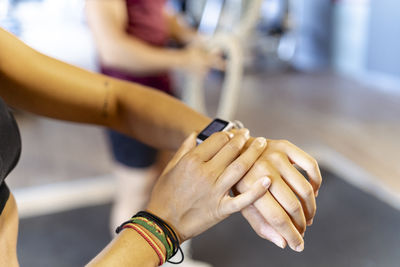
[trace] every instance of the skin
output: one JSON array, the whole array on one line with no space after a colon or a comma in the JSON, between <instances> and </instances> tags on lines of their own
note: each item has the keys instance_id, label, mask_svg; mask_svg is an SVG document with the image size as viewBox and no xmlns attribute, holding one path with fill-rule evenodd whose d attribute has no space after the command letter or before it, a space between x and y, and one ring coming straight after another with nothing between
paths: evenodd
<instances>
[{"instance_id":1,"label":"skin","mask_svg":"<svg viewBox=\"0 0 400 267\"><path fill-rule=\"evenodd\" d=\"M19 266L16 252L17 248L18 221L18 213L16 203L13 195L11 194L4 208L0 217L0 266L11 266L9 267Z\"/></svg>"},{"instance_id":2,"label":"skin","mask_svg":"<svg viewBox=\"0 0 400 267\"><path fill-rule=\"evenodd\" d=\"M163 72L175 69L199 73L204 73L211 67L216 67L220 68L222 60L198 46L189 46L183 49L173 49L153 46L131 35L126 32L126 27L128 20L126 8L126 4L124 0L110 0L106 1L86 0L86 9L87 19L95 41L100 59L103 65L126 71L138 75L153 75L159 72ZM176 16L169 11L165 11L164 14L170 37L174 38L184 44L187 44L201 38L193 30L188 27Z\"/></svg>"},{"instance_id":3,"label":"skin","mask_svg":"<svg viewBox=\"0 0 400 267\"><path fill-rule=\"evenodd\" d=\"M0 95L9 105L44 116L63 120L95 124L112 128L158 148L176 150L184 139L193 131L201 131L211 120L188 107L181 102L159 91L151 90L144 86L115 79L103 75L92 73L64 63L39 53L19 41L13 36L0 28L0 86ZM152 112L146 112L150 105ZM190 124L181 122L190 121Z\"/></svg>"},{"instance_id":4,"label":"skin","mask_svg":"<svg viewBox=\"0 0 400 267\"><path fill-rule=\"evenodd\" d=\"M173 49L161 46L155 46L131 34L127 33L126 29L128 24L128 15L127 4L125 0L106 0L108 1L86 0L86 15L89 27L96 45L98 57L103 67L125 72L130 74L136 77L145 75L153 77L159 75L160 71L164 74L172 70L183 70L205 73L207 72L214 57L201 48L193 48ZM157 162L154 164L145 168L129 168L131 172L130 178L136 178L142 181L146 180L148 190L140 190L140 195L136 195L141 201L136 201L137 204L130 208L141 206L138 204L148 198L156 180L168 161L173 155L167 151L163 150L158 152ZM166 27L165 33L168 37L173 38L182 44L186 44L195 40L200 37L196 32L184 24L175 14L164 7L160 23ZM118 188L124 188L124 190L120 190L112 211L112 228L117 225L121 219L121 207L124 207L125 200L124 195L128 196L135 191L129 189L123 181L119 179ZM116 162L117 168L124 167ZM133 21L139 21L136 17ZM116 176L120 175L118 171Z\"/></svg>"},{"instance_id":5,"label":"skin","mask_svg":"<svg viewBox=\"0 0 400 267\"><path fill-rule=\"evenodd\" d=\"M321 177L318 166L315 160L292 144L284 140L270 140L271 148L264 153L263 160L257 161L257 170L251 175L247 175L237 188L237 192L241 192L254 182L252 176L263 175L270 175L274 182L270 193L252 206L243 211L243 214L257 233L262 237L272 241L280 247L284 247L288 244L294 250L301 251L304 246L303 236L307 225L311 224L316 211L315 194L321 182ZM87 0L86 10L89 24L97 44L100 57L104 65L119 68L136 74L152 72L163 71L184 66L186 70L203 73L210 65L211 59L205 54L200 54L201 50L188 49L174 50L156 47L146 44L126 33L127 15L125 2L121 0L99 1ZM194 31L184 25L178 17L165 12L165 18L171 36L186 43L193 41L198 37ZM310 183L293 166L293 157L301 168L307 171ZM239 170L245 169L238 165Z\"/></svg>"},{"instance_id":6,"label":"skin","mask_svg":"<svg viewBox=\"0 0 400 267\"><path fill-rule=\"evenodd\" d=\"M198 235L235 212L242 210L264 194L270 184L269 177L261 177L252 187L244 193L235 197L229 196L230 188L242 178L233 168L229 168L232 163L249 164L254 163L263 151L267 141L263 138L256 139L241 155L239 149L234 153L230 153L230 147L234 144L239 144L242 149L249 138L248 130L243 130L231 138L225 133L217 133L213 135L200 145L196 147L196 134L192 134L183 144L164 171L154 188L147 210L159 216L175 229L181 243L193 237ZM137 234L133 231L126 229L88 265L91 266L109 266L117 262L120 266L158 266L158 259L151 247ZM147 256L147 261L141 261Z\"/></svg>"},{"instance_id":7,"label":"skin","mask_svg":"<svg viewBox=\"0 0 400 267\"><path fill-rule=\"evenodd\" d=\"M141 86L86 71L43 55L28 47L8 32L0 28L0 95L9 105L41 115L53 118L84 123L88 123L112 128L161 149L176 150L190 132L202 130L211 120L191 109L179 101L163 93ZM269 192L241 212L260 236L273 242L282 248L287 244L298 252L305 246L302 237L306 228L306 221L311 222L315 212L315 196L321 184L321 178L316 161L302 150L285 140L268 140L266 148L254 164L235 162L228 166L244 177L237 185L236 192L246 192L261 177L268 175L272 182ZM12 240L16 240L16 229L3 228L16 216L4 212L0 218L3 222L0 231L6 233L1 236L1 242L10 242L9 247L16 247ZM242 150L241 140L233 139L237 141L229 143L224 149L228 154ZM0 250L0 259L9 259L5 262L14 262L15 256L10 256L7 250ZM294 163L308 173L307 177L302 176L293 166ZM153 112L146 112L150 105ZM253 139L249 138L246 145L250 144Z\"/></svg>"},{"instance_id":8,"label":"skin","mask_svg":"<svg viewBox=\"0 0 400 267\"><path fill-rule=\"evenodd\" d=\"M281 247L285 247L287 243L292 249L299 252L304 249L304 242L303 237L307 225L311 225L316 211L316 204L315 199L322 181L322 179L317 162L310 156L286 140L268 140L268 146L260 158L254 165L252 169L245 174L246 168L238 167L245 176L236 187L237 192L243 192L254 183L256 177L266 175L271 178L272 184L270 189L265 196L256 201L254 204L244 209L242 213L249 222L258 235L271 241ZM294 163L308 174L308 181L292 164Z\"/></svg>"}]
</instances>

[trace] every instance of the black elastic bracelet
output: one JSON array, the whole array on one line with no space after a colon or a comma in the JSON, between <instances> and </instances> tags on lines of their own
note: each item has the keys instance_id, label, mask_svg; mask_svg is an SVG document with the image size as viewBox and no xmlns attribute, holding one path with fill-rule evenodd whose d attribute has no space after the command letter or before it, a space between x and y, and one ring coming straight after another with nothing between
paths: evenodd
<instances>
[{"instance_id":1,"label":"black elastic bracelet","mask_svg":"<svg viewBox=\"0 0 400 267\"><path fill-rule=\"evenodd\" d=\"M142 217L150 220L157 224L162 230L169 238L172 242L173 247L172 250L173 252L170 258L172 258L179 251L181 255L181 260L176 262L171 261L170 262L168 258L166 261L172 264L179 264L183 262L184 260L184 254L180 246L178 237L177 236L173 229L163 220L157 216L153 214L146 211L141 211L131 217L131 219L137 217ZM117 234L121 232L126 224L131 223L131 220L128 220L120 225L116 230Z\"/></svg>"},{"instance_id":2,"label":"black elastic bracelet","mask_svg":"<svg viewBox=\"0 0 400 267\"><path fill-rule=\"evenodd\" d=\"M163 220L157 216L149 212L145 211L140 211L142 212L138 212L135 216L132 217L143 217L148 219L156 223L168 236L172 242L173 244L173 252L170 258L171 258L176 255L178 251L180 252L182 257L180 258L182 259L177 262L169 261L169 259L166 261L172 264L179 264L183 262L184 258L184 254L180 246L178 237L177 236L173 229Z\"/></svg>"}]
</instances>

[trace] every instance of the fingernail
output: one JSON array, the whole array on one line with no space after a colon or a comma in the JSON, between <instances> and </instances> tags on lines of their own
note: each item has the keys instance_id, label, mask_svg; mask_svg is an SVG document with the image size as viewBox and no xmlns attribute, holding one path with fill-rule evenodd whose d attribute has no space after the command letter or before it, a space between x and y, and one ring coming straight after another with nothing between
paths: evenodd
<instances>
[{"instance_id":1,"label":"fingernail","mask_svg":"<svg viewBox=\"0 0 400 267\"><path fill-rule=\"evenodd\" d=\"M230 132L227 132L227 133L230 139L231 137L231 140L234 136L234 134Z\"/></svg>"},{"instance_id":2,"label":"fingernail","mask_svg":"<svg viewBox=\"0 0 400 267\"><path fill-rule=\"evenodd\" d=\"M261 235L263 238L272 242L277 246L283 249L286 247L286 243L284 239L280 236L276 235L271 236L269 231L264 228L262 228L261 231Z\"/></svg>"},{"instance_id":3,"label":"fingernail","mask_svg":"<svg viewBox=\"0 0 400 267\"><path fill-rule=\"evenodd\" d=\"M259 147L263 148L261 147L265 147L266 143L266 139L263 137L259 137L254 140L258 143L256 143Z\"/></svg>"},{"instance_id":4,"label":"fingernail","mask_svg":"<svg viewBox=\"0 0 400 267\"><path fill-rule=\"evenodd\" d=\"M272 241L273 241L274 244L283 249L285 248L285 242L280 238L274 237Z\"/></svg>"},{"instance_id":5,"label":"fingernail","mask_svg":"<svg viewBox=\"0 0 400 267\"><path fill-rule=\"evenodd\" d=\"M315 197L318 197L319 191L318 189L315 194Z\"/></svg>"},{"instance_id":6,"label":"fingernail","mask_svg":"<svg viewBox=\"0 0 400 267\"><path fill-rule=\"evenodd\" d=\"M268 177L264 177L260 179L263 179L262 184L265 188L268 188L270 186L271 182L270 178Z\"/></svg>"},{"instance_id":7,"label":"fingernail","mask_svg":"<svg viewBox=\"0 0 400 267\"><path fill-rule=\"evenodd\" d=\"M296 247L295 250L295 251L300 252L304 250L304 243L302 243Z\"/></svg>"},{"instance_id":8,"label":"fingernail","mask_svg":"<svg viewBox=\"0 0 400 267\"><path fill-rule=\"evenodd\" d=\"M313 223L313 219L311 219L307 221L307 226L311 226Z\"/></svg>"}]
</instances>

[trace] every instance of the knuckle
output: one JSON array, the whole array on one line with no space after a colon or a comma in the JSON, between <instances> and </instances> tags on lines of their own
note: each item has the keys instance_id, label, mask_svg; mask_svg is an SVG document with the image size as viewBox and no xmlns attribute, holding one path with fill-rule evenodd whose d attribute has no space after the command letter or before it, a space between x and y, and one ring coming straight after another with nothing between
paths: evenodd
<instances>
[{"instance_id":1,"label":"knuckle","mask_svg":"<svg viewBox=\"0 0 400 267\"><path fill-rule=\"evenodd\" d=\"M290 145L291 144L288 140L284 139L280 139L279 142L280 143L284 145Z\"/></svg>"},{"instance_id":2,"label":"knuckle","mask_svg":"<svg viewBox=\"0 0 400 267\"><path fill-rule=\"evenodd\" d=\"M210 137L212 136L215 140L216 142L225 143L229 141L229 139L228 135L224 132L217 132L213 134Z\"/></svg>"},{"instance_id":3,"label":"knuckle","mask_svg":"<svg viewBox=\"0 0 400 267\"><path fill-rule=\"evenodd\" d=\"M286 156L281 153L277 151L275 151L273 152L268 155L269 159L275 162L278 161L280 161Z\"/></svg>"},{"instance_id":4,"label":"knuckle","mask_svg":"<svg viewBox=\"0 0 400 267\"><path fill-rule=\"evenodd\" d=\"M292 143L289 141L285 139L281 139L276 142L280 145L279 146L285 147L292 146Z\"/></svg>"},{"instance_id":5,"label":"knuckle","mask_svg":"<svg viewBox=\"0 0 400 267\"><path fill-rule=\"evenodd\" d=\"M242 147L241 143L237 142L231 142L228 144L228 148L233 151L235 152L240 151Z\"/></svg>"},{"instance_id":6,"label":"knuckle","mask_svg":"<svg viewBox=\"0 0 400 267\"><path fill-rule=\"evenodd\" d=\"M302 208L299 202L295 201L294 201L288 205L287 209L290 214L297 214L301 212Z\"/></svg>"},{"instance_id":7,"label":"knuckle","mask_svg":"<svg viewBox=\"0 0 400 267\"><path fill-rule=\"evenodd\" d=\"M311 185L308 184L302 191L302 193L301 193L304 199L310 199L314 197L314 191Z\"/></svg>"},{"instance_id":8,"label":"knuckle","mask_svg":"<svg viewBox=\"0 0 400 267\"><path fill-rule=\"evenodd\" d=\"M247 180L249 179L243 179L240 181L239 182L236 187L240 194L241 193L245 192L251 188L251 184L250 181Z\"/></svg>"},{"instance_id":9,"label":"knuckle","mask_svg":"<svg viewBox=\"0 0 400 267\"><path fill-rule=\"evenodd\" d=\"M217 135L218 133L218 137L221 142L225 143L229 141L230 139L227 134L226 132L218 132Z\"/></svg>"},{"instance_id":10,"label":"knuckle","mask_svg":"<svg viewBox=\"0 0 400 267\"><path fill-rule=\"evenodd\" d=\"M181 166L187 170L190 171L195 171L200 169L201 165L200 159L198 155L191 155L186 157L185 157L183 161Z\"/></svg>"},{"instance_id":11,"label":"knuckle","mask_svg":"<svg viewBox=\"0 0 400 267\"><path fill-rule=\"evenodd\" d=\"M310 161L312 166L316 169L318 169L319 168L318 163L316 159L311 157Z\"/></svg>"},{"instance_id":12,"label":"knuckle","mask_svg":"<svg viewBox=\"0 0 400 267\"><path fill-rule=\"evenodd\" d=\"M309 159L309 163L310 167L313 171L318 171L319 168L318 163L315 158L310 157Z\"/></svg>"},{"instance_id":13,"label":"knuckle","mask_svg":"<svg viewBox=\"0 0 400 267\"><path fill-rule=\"evenodd\" d=\"M188 154L185 158L186 163L190 166L197 166L200 162L200 155L196 153L190 153L192 154Z\"/></svg>"},{"instance_id":14,"label":"knuckle","mask_svg":"<svg viewBox=\"0 0 400 267\"><path fill-rule=\"evenodd\" d=\"M211 190L213 186L214 182L213 183L213 179L206 179L210 177L205 176L203 180L202 179L201 183L204 188L209 188Z\"/></svg>"},{"instance_id":15,"label":"knuckle","mask_svg":"<svg viewBox=\"0 0 400 267\"><path fill-rule=\"evenodd\" d=\"M265 149L265 145L266 147L267 142L265 138L261 138L259 137L255 139L251 144L249 148L250 149L251 149L258 152L259 151L264 151Z\"/></svg>"},{"instance_id":16,"label":"knuckle","mask_svg":"<svg viewBox=\"0 0 400 267\"><path fill-rule=\"evenodd\" d=\"M230 169L235 173L244 173L247 169L247 164L244 162L236 161L231 164Z\"/></svg>"},{"instance_id":17,"label":"knuckle","mask_svg":"<svg viewBox=\"0 0 400 267\"><path fill-rule=\"evenodd\" d=\"M276 228L281 229L285 227L288 223L288 219L285 218L281 216L279 216L275 215L277 216L272 216L270 220L270 223L276 227Z\"/></svg>"},{"instance_id":18,"label":"knuckle","mask_svg":"<svg viewBox=\"0 0 400 267\"><path fill-rule=\"evenodd\" d=\"M211 178L215 178L219 176L219 172L213 168L208 168L207 172L207 176Z\"/></svg>"},{"instance_id":19,"label":"knuckle","mask_svg":"<svg viewBox=\"0 0 400 267\"><path fill-rule=\"evenodd\" d=\"M255 163L255 167L257 171L258 172L262 172L262 173L268 170L269 169L269 165L266 160L259 160Z\"/></svg>"}]
</instances>

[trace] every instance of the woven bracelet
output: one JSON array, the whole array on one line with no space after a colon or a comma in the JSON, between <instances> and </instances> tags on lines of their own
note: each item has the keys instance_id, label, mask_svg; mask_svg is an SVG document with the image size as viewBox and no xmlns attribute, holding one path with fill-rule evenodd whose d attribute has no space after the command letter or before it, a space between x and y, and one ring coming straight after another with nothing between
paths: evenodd
<instances>
[{"instance_id":1,"label":"woven bracelet","mask_svg":"<svg viewBox=\"0 0 400 267\"><path fill-rule=\"evenodd\" d=\"M166 250L167 254L166 255L166 260L167 260L172 257L173 249L173 245L172 243L167 236L157 224L150 220L146 218L142 217L133 217L130 222L140 225L150 232L159 239L164 246Z\"/></svg>"},{"instance_id":2,"label":"woven bracelet","mask_svg":"<svg viewBox=\"0 0 400 267\"><path fill-rule=\"evenodd\" d=\"M128 228L135 230L138 234L142 236L142 238L146 240L147 242L153 249L156 253L159 259L159 266L165 263L166 257L162 251L162 250L152 238L139 226L132 223L128 223L123 226L123 229Z\"/></svg>"},{"instance_id":3,"label":"woven bracelet","mask_svg":"<svg viewBox=\"0 0 400 267\"><path fill-rule=\"evenodd\" d=\"M122 224L116 229L116 233L119 233L122 229L127 228L131 228L136 225L142 227L154 235L164 246L166 250L165 261L174 264L178 264L184 261L184 255L179 243L178 237L171 227L164 221L160 218L151 213L144 211L139 212L130 219ZM176 262L168 261L179 251L182 256L180 261Z\"/></svg>"}]
</instances>

